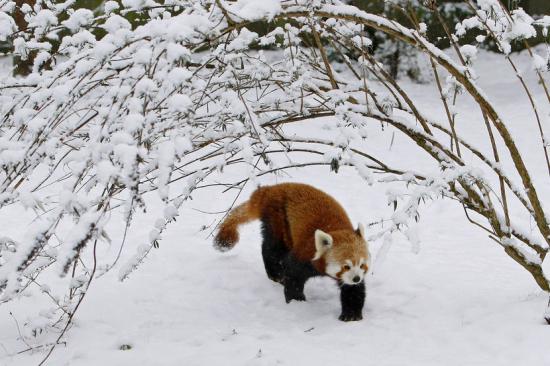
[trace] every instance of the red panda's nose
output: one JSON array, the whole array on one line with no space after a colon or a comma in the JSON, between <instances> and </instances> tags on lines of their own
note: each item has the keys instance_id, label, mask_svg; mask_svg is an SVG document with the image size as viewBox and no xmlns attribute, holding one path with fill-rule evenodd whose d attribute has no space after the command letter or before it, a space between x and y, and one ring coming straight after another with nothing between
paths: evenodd
<instances>
[{"instance_id":1,"label":"red panda's nose","mask_svg":"<svg viewBox=\"0 0 550 366\"><path fill-rule=\"evenodd\" d=\"M360 281L360 277L358 276L356 276L352 278L353 282L358 283Z\"/></svg>"}]
</instances>

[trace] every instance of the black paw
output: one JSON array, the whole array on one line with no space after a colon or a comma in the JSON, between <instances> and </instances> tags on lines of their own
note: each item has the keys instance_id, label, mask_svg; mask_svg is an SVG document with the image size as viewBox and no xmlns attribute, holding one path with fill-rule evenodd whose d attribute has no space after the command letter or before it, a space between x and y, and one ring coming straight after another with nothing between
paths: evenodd
<instances>
[{"instance_id":1,"label":"black paw","mask_svg":"<svg viewBox=\"0 0 550 366\"><path fill-rule=\"evenodd\" d=\"M285 297L286 303L291 303L289 302L293 300L298 301L306 301L306 298L304 294L293 294L291 295L285 294Z\"/></svg>"},{"instance_id":2,"label":"black paw","mask_svg":"<svg viewBox=\"0 0 550 366\"><path fill-rule=\"evenodd\" d=\"M351 321L358 321L363 319L362 315L361 313L357 314L346 314L342 313L339 317L339 320L346 322Z\"/></svg>"}]
</instances>

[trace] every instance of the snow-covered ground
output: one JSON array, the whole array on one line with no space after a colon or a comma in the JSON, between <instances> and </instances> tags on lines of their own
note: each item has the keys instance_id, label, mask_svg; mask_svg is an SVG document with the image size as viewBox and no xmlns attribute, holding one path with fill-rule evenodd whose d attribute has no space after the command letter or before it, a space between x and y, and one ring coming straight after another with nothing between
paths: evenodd
<instances>
[{"instance_id":1,"label":"snow-covered ground","mask_svg":"<svg viewBox=\"0 0 550 366\"><path fill-rule=\"evenodd\" d=\"M390 246L376 240L370 244L375 257L373 273L368 277L368 296L363 321L346 323L337 320L340 309L337 289L332 280L324 278L310 280L306 286L307 302L286 304L281 286L270 281L265 275L261 258L259 223L243 227L240 244L230 253L219 253L212 248L209 230L200 230L221 217L197 211L215 212L227 208L235 196L231 193L223 195L204 190L197 193L163 237L159 248L153 251L142 266L123 283L116 282L116 269L95 281L78 313L75 325L68 333L67 344L58 346L49 360L49 365L335 365L550 365L550 329L541 318L549 298L537 286L529 274L507 256L485 233L468 223L460 206L452 201L434 201L423 208L417 229L421 242L419 251L399 234ZM352 170L343 169L336 175L324 167L317 167L259 180L263 184L290 181L310 183L330 193L343 204L353 221L366 223L391 215L383 186L369 186ZM522 153L539 174L534 177L539 183L546 179L540 146L531 142L538 138L527 100L518 82L508 80L493 71L502 60L499 56L483 53L479 58L477 69L482 76L479 82L502 109ZM37 302L46 300L37 291L32 295L0 306L0 365L35 365L45 356L42 352L19 352L28 348L21 338L26 320L42 309ZM416 161L404 137L386 133L366 142L377 153L402 167ZM486 150L484 130L478 109L466 102L460 111L458 127ZM407 84L407 89L423 102L422 108L435 119L444 120L434 85ZM18 238L29 224L24 212L1 213L2 234ZM139 224L139 218L130 232L128 242L135 242L146 236L151 227ZM550 198L550 188L547 182L539 185L543 203ZM248 186L239 199L245 199L254 187ZM304 123L298 129L311 128L311 124ZM132 349L120 350L122 345L129 345ZM121 238L113 235L113 244Z\"/></svg>"}]
</instances>

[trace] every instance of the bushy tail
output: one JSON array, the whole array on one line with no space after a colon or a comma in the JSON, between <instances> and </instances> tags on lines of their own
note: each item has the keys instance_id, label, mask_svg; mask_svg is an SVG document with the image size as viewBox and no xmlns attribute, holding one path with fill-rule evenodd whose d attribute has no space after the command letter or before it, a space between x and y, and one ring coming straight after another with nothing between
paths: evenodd
<instances>
[{"instance_id":1,"label":"bushy tail","mask_svg":"<svg viewBox=\"0 0 550 366\"><path fill-rule=\"evenodd\" d=\"M238 227L241 225L259 218L259 211L256 206L250 200L233 209L226 218L219 226L219 230L214 240L214 247L221 251L227 251L233 248L239 239Z\"/></svg>"}]
</instances>

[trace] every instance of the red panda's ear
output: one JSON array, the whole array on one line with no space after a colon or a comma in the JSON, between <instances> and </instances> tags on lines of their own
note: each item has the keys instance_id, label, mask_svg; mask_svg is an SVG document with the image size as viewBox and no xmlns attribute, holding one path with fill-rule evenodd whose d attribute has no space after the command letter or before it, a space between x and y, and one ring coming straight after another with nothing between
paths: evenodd
<instances>
[{"instance_id":1,"label":"red panda's ear","mask_svg":"<svg viewBox=\"0 0 550 366\"><path fill-rule=\"evenodd\" d=\"M362 237L364 239L366 239L366 236L364 227L362 223L359 223L358 226L357 230L356 228L356 233Z\"/></svg>"},{"instance_id":2,"label":"red panda's ear","mask_svg":"<svg viewBox=\"0 0 550 366\"><path fill-rule=\"evenodd\" d=\"M332 236L319 229L315 231L315 244L316 252L314 257L313 260L316 260L320 258L326 251L332 247L333 241L333 240Z\"/></svg>"}]
</instances>

